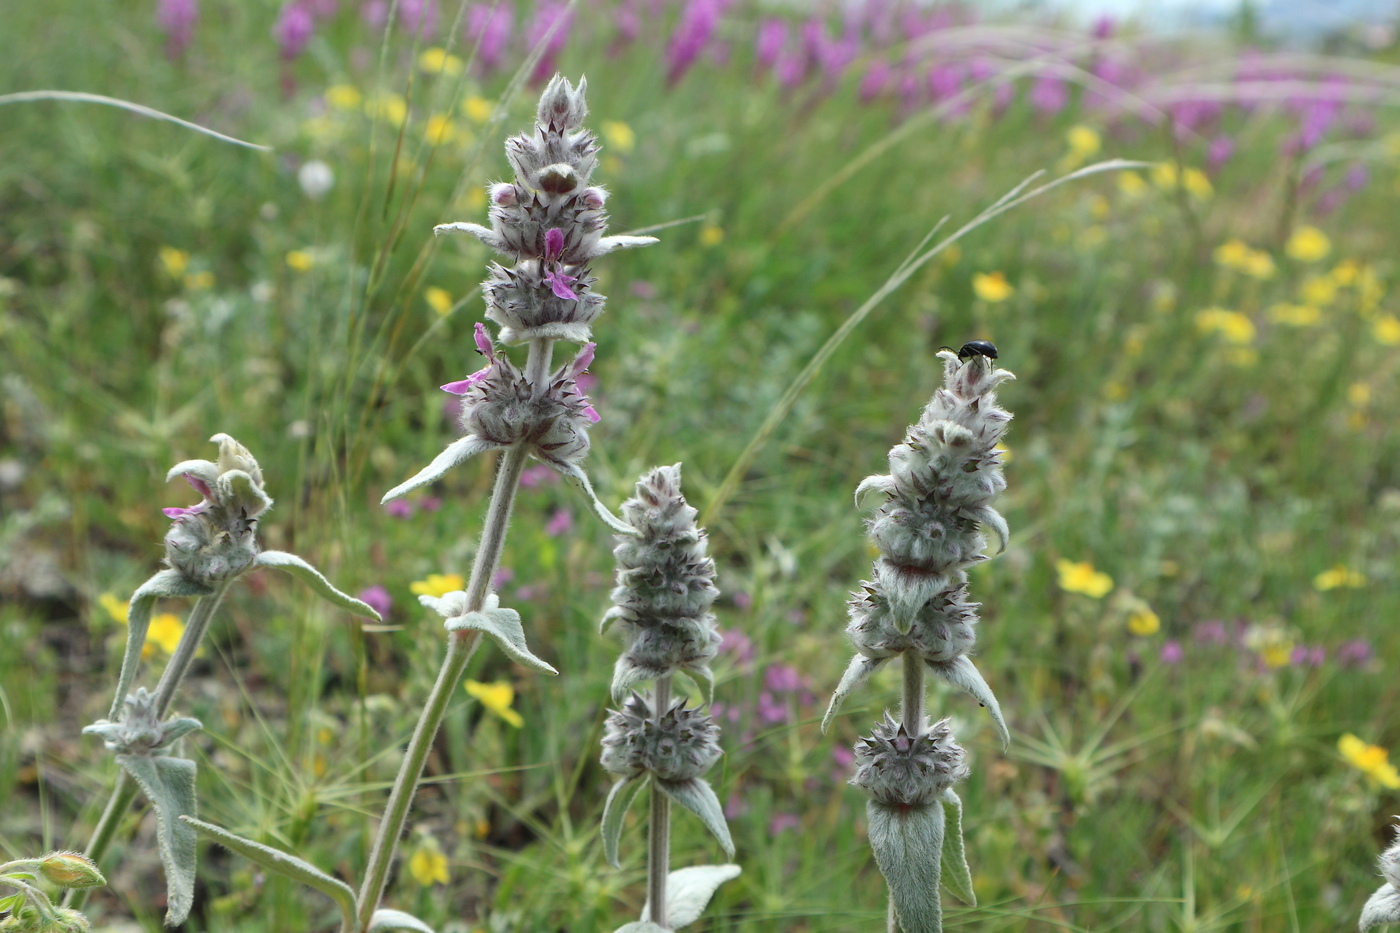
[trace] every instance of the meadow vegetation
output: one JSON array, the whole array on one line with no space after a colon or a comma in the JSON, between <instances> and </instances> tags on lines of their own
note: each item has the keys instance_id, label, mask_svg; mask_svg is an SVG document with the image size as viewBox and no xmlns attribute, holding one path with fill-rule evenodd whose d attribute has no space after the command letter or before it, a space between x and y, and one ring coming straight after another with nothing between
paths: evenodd
<instances>
[{"instance_id":1,"label":"meadow vegetation","mask_svg":"<svg viewBox=\"0 0 1400 933\"><path fill-rule=\"evenodd\" d=\"M124 649L126 600L159 566L166 507L188 504L189 489L163 485L169 464L207 455L210 434L229 433L255 452L276 505L261 521L265 546L300 554L385 617L368 627L278 576L256 572L226 597L176 710L204 722L186 748L199 763L200 816L354 880L364 868L387 786L443 655L441 621L415 598L462 589L495 471L490 455L386 506L379 500L456 438L456 412L439 387L481 367L473 337L489 250L472 239L432 237L436 223L485 220L487 185L505 176L500 142L532 121L543 78L585 75L613 232L655 234L658 245L611 256L595 270L609 307L593 328L591 477L600 498L616 508L646 469L680 461L718 572L715 706L724 754L708 777L724 806L742 875L721 888L697 929L843 932L884 923L886 889L865 841L864 796L851 786L851 743L899 694L898 664L849 698L827 736L819 722L848 658L846 602L874 556L850 498L944 379L938 348L987 338L1018 379L1005 385L1008 549L970 572L981 611L976 666L994 689L1012 736L1008 751L975 701L940 686L929 710L952 717L972 775L959 786L976 909L945 901L944 923L982 930L1317 931L1350 928L1371 891L1397 802L1396 572L1400 530L1400 281L1393 202L1400 182L1400 48L1390 36L1283 52L1245 30L1173 40L1110 24L977 23L969 6L869 4L869 20L799 19L752 4L581 1L573 7L312 1L140 5L98 15L87 0L12 0L0 14L0 708L0 857L83 846L116 770L84 726L106 714ZM607 865L597 824L611 780L598 761L617 644L597 631L613 585L612 535L577 489L538 464L526 469L495 586L520 611L532 651L562 674L543 679L490 647L476 654L432 752L388 899L443 931L612 931L642 910L646 846L632 824L619 870ZM330 903L213 846L203 852L190 930L334 929ZM1053 178L1108 157L1145 163L1061 185L959 238L871 311L827 358L770 433L763 425L825 343L947 216L935 244L1038 170ZM130 824L86 909L99 929L159 928L165 905L151 817ZM265 153L94 103L4 101L4 95L49 87L128 99L272 149ZM161 603L144 649L153 670L174 650L190 602ZM678 866L721 858L704 825L677 818L672 844Z\"/></svg>"}]
</instances>

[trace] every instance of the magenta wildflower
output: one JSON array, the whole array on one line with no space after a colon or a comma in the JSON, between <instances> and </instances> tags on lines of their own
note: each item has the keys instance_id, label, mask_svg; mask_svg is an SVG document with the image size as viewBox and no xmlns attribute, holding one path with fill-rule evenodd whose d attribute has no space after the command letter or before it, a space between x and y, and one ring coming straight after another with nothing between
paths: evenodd
<instances>
[{"instance_id":1,"label":"magenta wildflower","mask_svg":"<svg viewBox=\"0 0 1400 933\"><path fill-rule=\"evenodd\" d=\"M736 608L745 611L752 607L753 601L752 595L744 591L735 591L732 595L732 600Z\"/></svg>"},{"instance_id":2,"label":"magenta wildflower","mask_svg":"<svg viewBox=\"0 0 1400 933\"><path fill-rule=\"evenodd\" d=\"M1159 656L1162 663L1169 665L1174 665L1180 663L1184 656L1184 651L1182 645L1177 640L1168 640L1162 645Z\"/></svg>"},{"instance_id":3,"label":"magenta wildflower","mask_svg":"<svg viewBox=\"0 0 1400 933\"><path fill-rule=\"evenodd\" d=\"M765 671L764 681L767 688L775 693L791 693L799 691L802 687L802 677L793 667L782 664L771 664Z\"/></svg>"},{"instance_id":4,"label":"magenta wildflower","mask_svg":"<svg viewBox=\"0 0 1400 933\"><path fill-rule=\"evenodd\" d=\"M555 470L544 464L538 464L525 469L520 478L520 486L527 488L535 488L548 483L558 482L560 476Z\"/></svg>"},{"instance_id":5,"label":"magenta wildflower","mask_svg":"<svg viewBox=\"0 0 1400 933\"><path fill-rule=\"evenodd\" d=\"M759 27L757 37L756 62L762 68L771 68L775 65L788 43L788 25L783 19L771 18L763 21Z\"/></svg>"},{"instance_id":6,"label":"magenta wildflower","mask_svg":"<svg viewBox=\"0 0 1400 933\"><path fill-rule=\"evenodd\" d=\"M474 330L474 336L478 351L488 359L488 366L476 372L461 380L441 386L442 390L454 395L463 396L474 386L486 380L491 374L496 358L491 340L483 324L477 321Z\"/></svg>"},{"instance_id":7,"label":"magenta wildflower","mask_svg":"<svg viewBox=\"0 0 1400 933\"><path fill-rule=\"evenodd\" d=\"M368 0L361 7L360 15L362 20L372 29L376 31L382 30L388 21L389 9L389 0Z\"/></svg>"},{"instance_id":8,"label":"magenta wildflower","mask_svg":"<svg viewBox=\"0 0 1400 933\"><path fill-rule=\"evenodd\" d=\"M415 513L415 508L413 504L407 500L403 499L395 499L385 505L385 509L388 514L393 517L403 519L411 517Z\"/></svg>"},{"instance_id":9,"label":"magenta wildflower","mask_svg":"<svg viewBox=\"0 0 1400 933\"><path fill-rule=\"evenodd\" d=\"M1095 40L1103 41L1112 38L1117 28L1117 22L1111 15L1105 14L1097 19L1092 27L1091 34Z\"/></svg>"},{"instance_id":10,"label":"magenta wildflower","mask_svg":"<svg viewBox=\"0 0 1400 933\"><path fill-rule=\"evenodd\" d=\"M437 0L399 0L398 9L400 23L409 35L419 38L424 38L433 34L436 29L438 18Z\"/></svg>"},{"instance_id":11,"label":"magenta wildflower","mask_svg":"<svg viewBox=\"0 0 1400 933\"><path fill-rule=\"evenodd\" d=\"M1033 85L1028 98L1032 107L1040 112L1053 115L1065 109L1069 102L1069 93L1065 82L1057 76L1045 74L1038 77Z\"/></svg>"},{"instance_id":12,"label":"magenta wildflower","mask_svg":"<svg viewBox=\"0 0 1400 933\"><path fill-rule=\"evenodd\" d=\"M513 569L507 567L503 567L498 569L492 578L491 584L492 590L499 590L514 579L515 575Z\"/></svg>"},{"instance_id":13,"label":"magenta wildflower","mask_svg":"<svg viewBox=\"0 0 1400 933\"><path fill-rule=\"evenodd\" d=\"M1344 667L1362 667L1371 660L1373 653L1371 645L1367 641L1358 639L1346 642L1338 650L1336 655L1338 663Z\"/></svg>"},{"instance_id":14,"label":"magenta wildflower","mask_svg":"<svg viewBox=\"0 0 1400 933\"><path fill-rule=\"evenodd\" d=\"M792 813L779 813L772 817L769 824L769 836L776 836L785 831L801 829L800 817Z\"/></svg>"},{"instance_id":15,"label":"magenta wildflower","mask_svg":"<svg viewBox=\"0 0 1400 933\"><path fill-rule=\"evenodd\" d=\"M1294 647L1290 655L1290 665L1296 667L1320 667L1326 663L1326 650L1321 646L1313 646L1299 645Z\"/></svg>"},{"instance_id":16,"label":"magenta wildflower","mask_svg":"<svg viewBox=\"0 0 1400 933\"><path fill-rule=\"evenodd\" d=\"M392 609L393 603L392 597L384 586L377 584L366 588L358 594L358 598L377 612L383 617L387 617Z\"/></svg>"},{"instance_id":17,"label":"magenta wildflower","mask_svg":"<svg viewBox=\"0 0 1400 933\"><path fill-rule=\"evenodd\" d=\"M747 812L749 808L741 793L736 791L727 799L724 809L724 813L727 819L733 820L738 818ZM713 707L718 708L721 704L714 704Z\"/></svg>"},{"instance_id":18,"label":"magenta wildflower","mask_svg":"<svg viewBox=\"0 0 1400 933\"><path fill-rule=\"evenodd\" d=\"M545 49L532 75L534 81L543 81L555 72L558 57L567 43L572 17L566 4L549 0L543 0L537 6L525 33L527 47L532 50L543 43Z\"/></svg>"},{"instance_id":19,"label":"magenta wildflower","mask_svg":"<svg viewBox=\"0 0 1400 933\"><path fill-rule=\"evenodd\" d=\"M892 70L888 63L878 58L871 61L861 81L859 88L860 101L867 103L883 95L888 88L892 74Z\"/></svg>"},{"instance_id":20,"label":"magenta wildflower","mask_svg":"<svg viewBox=\"0 0 1400 933\"><path fill-rule=\"evenodd\" d=\"M578 295L571 287L578 282L578 277L565 274L563 264L560 260L564 245L563 231L558 228L552 228L547 231L545 238L545 252L544 261L549 268L543 279L549 286L556 297L568 300L578 300Z\"/></svg>"},{"instance_id":21,"label":"magenta wildflower","mask_svg":"<svg viewBox=\"0 0 1400 933\"><path fill-rule=\"evenodd\" d=\"M724 0L689 0L683 10L679 21L668 43L666 52L668 84L675 85L691 67L712 38L724 8Z\"/></svg>"},{"instance_id":22,"label":"magenta wildflower","mask_svg":"<svg viewBox=\"0 0 1400 933\"><path fill-rule=\"evenodd\" d=\"M167 56L172 59L180 57L191 43L194 29L199 17L197 0L159 0L156 15L157 25L167 38L166 45Z\"/></svg>"},{"instance_id":23,"label":"magenta wildflower","mask_svg":"<svg viewBox=\"0 0 1400 933\"><path fill-rule=\"evenodd\" d=\"M720 645L718 650L722 654L729 654L735 657L740 664L747 664L752 662L755 653L752 641L748 636L738 629L732 629L722 632Z\"/></svg>"},{"instance_id":24,"label":"magenta wildflower","mask_svg":"<svg viewBox=\"0 0 1400 933\"><path fill-rule=\"evenodd\" d=\"M546 535L552 537L563 535L572 530L574 522L572 513L568 509L558 508L550 517L544 529Z\"/></svg>"},{"instance_id":25,"label":"magenta wildflower","mask_svg":"<svg viewBox=\"0 0 1400 933\"><path fill-rule=\"evenodd\" d=\"M783 723L788 720L788 710L785 703L776 699L770 692L765 690L759 693L757 709L760 721L766 724L774 725Z\"/></svg>"},{"instance_id":26,"label":"magenta wildflower","mask_svg":"<svg viewBox=\"0 0 1400 933\"><path fill-rule=\"evenodd\" d=\"M1193 637L1199 643L1204 644L1223 645L1227 643L1229 639L1225 624L1219 620L1206 620L1196 624L1193 628Z\"/></svg>"},{"instance_id":27,"label":"magenta wildflower","mask_svg":"<svg viewBox=\"0 0 1400 933\"><path fill-rule=\"evenodd\" d=\"M293 0L283 6L274 25L273 34L283 59L289 61L299 56L307 45L314 31L315 22L310 10L297 0Z\"/></svg>"},{"instance_id":28,"label":"magenta wildflower","mask_svg":"<svg viewBox=\"0 0 1400 933\"><path fill-rule=\"evenodd\" d=\"M425 496L419 503L420 508L424 511L429 512L434 512L439 510L443 506L443 501L440 497L434 496Z\"/></svg>"},{"instance_id":29,"label":"magenta wildflower","mask_svg":"<svg viewBox=\"0 0 1400 933\"><path fill-rule=\"evenodd\" d=\"M1219 136L1208 145L1206 152L1206 165L1212 171L1218 171L1233 155L1235 146L1233 140L1225 136Z\"/></svg>"},{"instance_id":30,"label":"magenta wildflower","mask_svg":"<svg viewBox=\"0 0 1400 933\"><path fill-rule=\"evenodd\" d=\"M477 60L488 75L500 67L506 53L513 28L513 7L503 3L477 3L470 7L467 13L465 33L468 44L477 44Z\"/></svg>"}]
</instances>

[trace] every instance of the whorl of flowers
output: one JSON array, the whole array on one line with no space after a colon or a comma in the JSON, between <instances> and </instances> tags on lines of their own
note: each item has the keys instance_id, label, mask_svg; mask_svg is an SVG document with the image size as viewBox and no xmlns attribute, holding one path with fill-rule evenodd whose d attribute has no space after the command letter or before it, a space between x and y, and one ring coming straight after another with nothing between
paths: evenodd
<instances>
[{"instance_id":1,"label":"whorl of flowers","mask_svg":"<svg viewBox=\"0 0 1400 933\"><path fill-rule=\"evenodd\" d=\"M199 503L191 507L164 508L163 513L174 521L165 537L166 559L170 566L192 581L207 585L233 578L249 570L257 560L259 549L255 536L258 519L273 503L263 490L263 476L256 460L242 445L226 434L216 434L210 440L219 444L218 461L194 460L180 462L168 472L167 480L183 476L202 497Z\"/></svg>"},{"instance_id":2,"label":"whorl of flowers","mask_svg":"<svg viewBox=\"0 0 1400 933\"><path fill-rule=\"evenodd\" d=\"M1012 416L996 404L995 388L1014 376L980 354L961 360L952 351L944 351L945 385L937 391L903 441L889 452L890 474L867 477L857 488L856 497L872 490L886 495L868 529L881 554L873 563L872 578L849 600L847 632L858 652L837 689L823 725L828 724L847 695L892 657L908 652L924 662L940 679L969 691L990 710L1004 741L1009 739L995 698L967 656L974 646L978 604L968 600L966 568L985 559L982 527L992 528L1004 548L1008 534L1006 522L990 505L1005 486L999 444Z\"/></svg>"},{"instance_id":3,"label":"whorl of flowers","mask_svg":"<svg viewBox=\"0 0 1400 933\"><path fill-rule=\"evenodd\" d=\"M145 688L138 688L134 693L126 697L120 717L116 722L101 720L84 728L83 733L100 735L108 749L119 754L149 757L162 754L178 739L201 727L200 721L192 718L172 718L163 722L159 720L156 695L148 692Z\"/></svg>"},{"instance_id":4,"label":"whorl of flowers","mask_svg":"<svg viewBox=\"0 0 1400 933\"><path fill-rule=\"evenodd\" d=\"M886 805L900 807L922 807L933 803L940 798L945 790L968 775L964 751L954 740L949 719L945 719L925 728L920 734L911 736L903 725L886 712L884 720L876 725L871 735L861 739L855 745L855 772L850 783L866 791L875 800Z\"/></svg>"},{"instance_id":5,"label":"whorl of flowers","mask_svg":"<svg viewBox=\"0 0 1400 933\"><path fill-rule=\"evenodd\" d=\"M489 319L501 325L500 340L509 345L544 337L584 343L589 339L591 323L602 313L605 297L592 291L589 262L614 250L656 243L653 237L606 236L605 190L589 183L600 152L596 137L581 126L588 110L585 100L586 78L575 88L557 74L542 93L535 130L509 138L504 147L516 177L512 182L495 183L488 188L490 228L469 222L436 226L435 233L468 233L516 262L512 268L493 263L483 287Z\"/></svg>"},{"instance_id":6,"label":"whorl of flowers","mask_svg":"<svg viewBox=\"0 0 1400 933\"><path fill-rule=\"evenodd\" d=\"M720 731L704 708L686 708L683 698L673 701L665 713L658 718L648 699L634 692L619 710L613 711L606 720L601 763L606 770L620 777L635 777L646 771L663 780L677 782L699 777L709 770L722 754L718 741Z\"/></svg>"},{"instance_id":7,"label":"whorl of flowers","mask_svg":"<svg viewBox=\"0 0 1400 933\"><path fill-rule=\"evenodd\" d=\"M653 469L637 483L635 495L621 505L622 518L636 531L635 535L616 535L617 585L611 593L614 605L604 617L603 628L615 621L626 646L617 662L611 691L618 702L634 684L682 670L711 680L709 661L716 655L720 640L711 606L717 597L714 562L707 555L707 536L696 524L697 513L682 496L680 464Z\"/></svg>"}]
</instances>

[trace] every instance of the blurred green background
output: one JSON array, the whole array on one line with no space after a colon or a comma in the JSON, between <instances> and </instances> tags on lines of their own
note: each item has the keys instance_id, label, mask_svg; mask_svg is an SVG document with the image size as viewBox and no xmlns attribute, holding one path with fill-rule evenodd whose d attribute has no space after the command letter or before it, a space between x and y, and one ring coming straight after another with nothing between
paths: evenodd
<instances>
[{"instance_id":1,"label":"blurred green background","mask_svg":"<svg viewBox=\"0 0 1400 933\"><path fill-rule=\"evenodd\" d=\"M978 909L944 898L948 925L990 930L1323 931L1351 925L1372 889L1400 782L1386 755L1395 742L1397 476L1397 88L1394 35L1338 33L1306 49L1279 47L1244 18L1210 32L1176 36L1028 14L978 22L973 6L877 4L829 10L587 0L570 9L539 69L586 77L614 233L665 225L658 245L595 264L609 310L597 323L591 474L602 498L616 505L647 467L683 460L688 498L709 516L725 640L716 699L727 755L711 777L728 811L744 875L723 887L698 929L792 931L875 929L884 921L884 886L864 840L864 798L847 784L850 745L898 695L894 671L853 696L829 737L816 724L849 656L843 604L872 557L851 498L941 382L938 347L990 338L1017 380L1009 386L1008 551L971 575L983 613L978 660L1014 732L1006 753L969 697L936 694L930 710L953 718L974 770L962 793ZM265 545L303 553L350 593L382 586L391 629L366 632L283 580L255 574L227 600L178 709L200 718L201 816L356 879L388 781L441 657L444 632L411 591L432 574L467 573L493 467L473 461L397 511L377 502L457 435L438 386L480 368L471 337L488 250L467 239L434 240L433 224L485 218L484 185L508 174L500 143L531 122L539 87L525 58L555 7L512 6L509 40L493 39L481 6L314 2L93 5L79 0L13 0L0 11L0 95L53 87L124 98L272 148L260 153L111 107L49 101L0 104L0 786L0 845L6 858L84 844L116 769L81 727L106 713L124 639L120 605L160 564L164 506L192 504L191 491L162 477L177 460L213 456L210 434L229 432L258 456L277 506L262 522ZM637 916L645 895L643 829L625 834L623 872L604 864L596 825L609 783L596 758L616 645L596 632L611 587L611 538L573 489L536 470L519 499L499 589L559 678L539 679L487 649L472 662L473 681L511 684L520 727L462 693L434 752L389 901L445 930L606 932ZM1150 163L1068 183L971 232L922 268L845 339L719 502L722 480L814 353L946 216L944 237L1038 170L1052 178L1105 157ZM211 847L204 851L192 930L334 929L332 905ZM164 893L147 813L89 906L98 929L158 929ZM723 857L696 822L681 815L673 865ZM449 883L415 878L408 857L436 846L449 857Z\"/></svg>"}]
</instances>

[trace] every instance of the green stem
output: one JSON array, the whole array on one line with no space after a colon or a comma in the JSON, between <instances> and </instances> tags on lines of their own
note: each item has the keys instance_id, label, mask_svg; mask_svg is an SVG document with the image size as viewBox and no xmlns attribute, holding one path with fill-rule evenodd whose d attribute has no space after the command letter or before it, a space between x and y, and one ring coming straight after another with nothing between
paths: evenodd
<instances>
[{"instance_id":1,"label":"green stem","mask_svg":"<svg viewBox=\"0 0 1400 933\"><path fill-rule=\"evenodd\" d=\"M388 876L426 761L451 699L481 639L481 631L469 630L452 633L448 641L446 656L409 743L376 835L357 900L359 929L366 931L387 887ZM467 612L481 610L502 552L514 501L528 453L525 443L508 447L502 457L467 589ZM553 340L544 339L531 342L525 374L537 395L546 391Z\"/></svg>"},{"instance_id":2,"label":"green stem","mask_svg":"<svg viewBox=\"0 0 1400 933\"><path fill-rule=\"evenodd\" d=\"M906 651L901 656L902 681L901 723L905 731L912 737L923 733L925 717L925 668L922 661L914 651ZM886 928L887 933L900 933L900 928L892 896L888 900Z\"/></svg>"},{"instance_id":3,"label":"green stem","mask_svg":"<svg viewBox=\"0 0 1400 933\"><path fill-rule=\"evenodd\" d=\"M648 885L649 920L660 927L667 928L666 917L666 886L669 870L670 798L656 788L653 781L650 793L650 814L648 844ZM672 675L668 674L656 679L654 695L654 710L655 720L659 726L670 703Z\"/></svg>"},{"instance_id":4,"label":"green stem","mask_svg":"<svg viewBox=\"0 0 1400 933\"><path fill-rule=\"evenodd\" d=\"M173 703L173 699L189 669L217 608L233 580L217 584L213 593L197 600L186 622L185 629L174 653L163 671L156 690L156 719L163 718ZM121 769L106 807L93 832L84 854L100 867L116 835L117 829L139 793L139 786ZM64 905L80 911L90 889L70 889L65 893Z\"/></svg>"}]
</instances>

